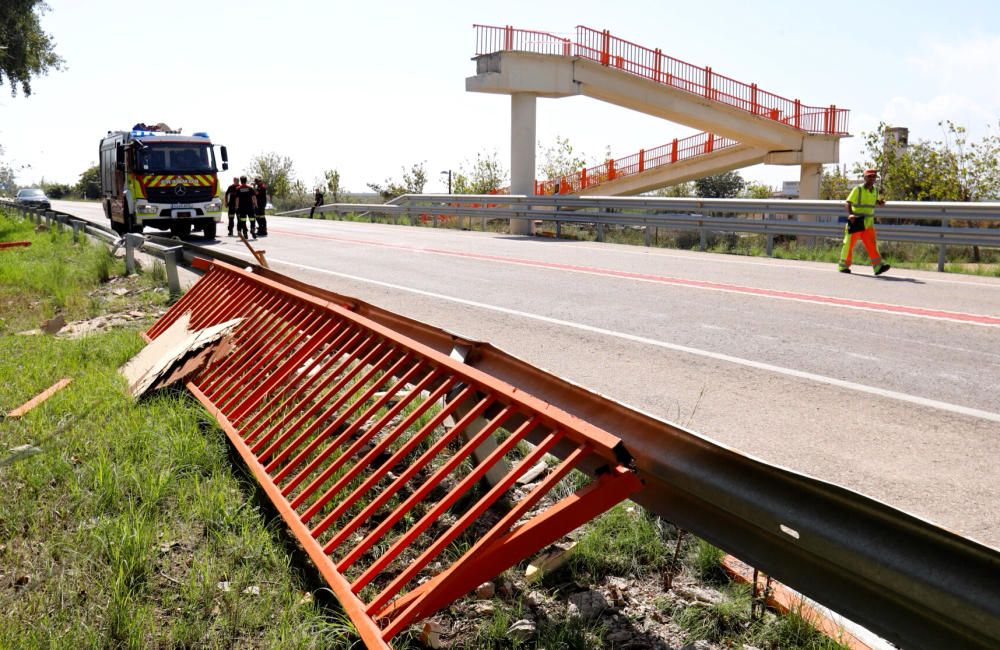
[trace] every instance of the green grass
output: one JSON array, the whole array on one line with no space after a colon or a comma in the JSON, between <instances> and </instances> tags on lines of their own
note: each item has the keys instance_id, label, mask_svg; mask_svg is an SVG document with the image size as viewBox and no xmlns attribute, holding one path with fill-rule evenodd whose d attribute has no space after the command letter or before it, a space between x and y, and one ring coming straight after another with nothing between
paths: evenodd
<instances>
[{"instance_id":1,"label":"green grass","mask_svg":"<svg viewBox=\"0 0 1000 650\"><path fill-rule=\"evenodd\" d=\"M592 522L578 540L568 564L570 570L576 579L587 579L596 582L606 576L629 576L654 574L666 569L672 557L672 539L677 531L644 509L629 502L624 502L616 506Z\"/></svg>"},{"instance_id":2,"label":"green grass","mask_svg":"<svg viewBox=\"0 0 1000 650\"><path fill-rule=\"evenodd\" d=\"M744 644L761 648L773 648L785 650L842 650L847 647L822 634L795 612L780 616L767 612L755 619L751 614L751 594L749 585L739 584L729 584L723 591L723 599L717 603L696 603L673 612L673 618L686 632L689 643L701 639L724 644L730 647L739 647Z\"/></svg>"},{"instance_id":3,"label":"green grass","mask_svg":"<svg viewBox=\"0 0 1000 650\"><path fill-rule=\"evenodd\" d=\"M225 436L197 402L181 392L162 392L135 404L116 370L143 346L138 327L98 333L77 339L12 334L54 311L80 317L108 304L92 297L102 277L120 273L120 262L108 259L99 245L74 245L59 234L33 231L0 215L2 240L32 239L32 248L0 251L0 294L3 298L5 324L0 340L0 410L11 410L65 375L75 381L21 419L0 419L0 459L9 458L8 449L31 444L41 452L0 465L0 648L78 648L217 647L348 648L357 640L339 612L319 607L305 596L320 585L294 561L282 523L256 506L256 486L231 459Z\"/></svg>"}]
</instances>

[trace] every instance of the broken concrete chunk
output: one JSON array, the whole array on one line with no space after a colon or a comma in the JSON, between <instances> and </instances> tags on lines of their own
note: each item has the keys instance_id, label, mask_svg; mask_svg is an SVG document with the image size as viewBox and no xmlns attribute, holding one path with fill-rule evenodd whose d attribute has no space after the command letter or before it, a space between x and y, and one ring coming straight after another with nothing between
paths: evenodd
<instances>
[{"instance_id":1,"label":"broken concrete chunk","mask_svg":"<svg viewBox=\"0 0 1000 650\"><path fill-rule=\"evenodd\" d=\"M129 390L133 397L138 398L156 386L162 387L168 384L159 383L158 379L169 372L176 364L181 363L191 355L212 344L233 331L243 319L239 318L196 331L190 331L190 313L185 313L123 366L119 371L129 382Z\"/></svg>"},{"instance_id":2,"label":"broken concrete chunk","mask_svg":"<svg viewBox=\"0 0 1000 650\"><path fill-rule=\"evenodd\" d=\"M40 327L43 332L47 334L53 335L57 333L65 326L66 322L64 318L61 314L57 314L57 315L43 322Z\"/></svg>"}]
</instances>

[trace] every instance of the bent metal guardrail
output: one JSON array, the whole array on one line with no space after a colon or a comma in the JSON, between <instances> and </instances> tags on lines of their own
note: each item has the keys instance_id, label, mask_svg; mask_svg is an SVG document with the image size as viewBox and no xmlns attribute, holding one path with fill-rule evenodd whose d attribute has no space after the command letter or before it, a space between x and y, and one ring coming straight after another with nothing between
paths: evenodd
<instances>
[{"instance_id":1,"label":"bent metal guardrail","mask_svg":"<svg viewBox=\"0 0 1000 650\"><path fill-rule=\"evenodd\" d=\"M369 647L384 647L397 634L524 558L530 556L637 491L642 485L617 437L440 352L433 350L333 303L223 263L216 263L147 333L153 340L183 314L190 313L192 328L199 329L235 318L245 319L234 333L235 352L188 383L189 389L213 414L330 586ZM515 493L517 480L541 462L545 477ZM542 461L559 447L562 461L548 469ZM592 478L569 473L584 469ZM486 487L479 481L493 471ZM499 508L504 498L514 505Z\"/></svg>"},{"instance_id":2,"label":"bent metal guardrail","mask_svg":"<svg viewBox=\"0 0 1000 650\"><path fill-rule=\"evenodd\" d=\"M656 228L679 231L698 231L701 236L701 248L705 248L708 233L757 233L767 236L767 253L771 255L774 235L795 235L841 238L844 226L837 221L845 215L844 202L771 199L717 199L638 197L600 197L491 195L405 195L397 198L393 205L359 204L329 204L316 209L319 213L353 214L366 211L373 220L377 214L410 224L425 222L438 226L439 221L454 217L480 219L484 225L492 219L530 219L546 224L555 224L557 237L562 223L596 225L599 242L607 226L642 228L646 245L650 245ZM938 271L944 271L948 246L1000 247L1000 203L926 202L890 202L876 209L879 239L938 245ZM282 213L291 217L308 213L309 208Z\"/></svg>"},{"instance_id":3,"label":"bent metal guardrail","mask_svg":"<svg viewBox=\"0 0 1000 650\"><path fill-rule=\"evenodd\" d=\"M456 350L464 354L465 365L436 365L443 375L461 376L467 366L487 377L497 404L484 410L490 425L509 402L494 380L531 396L533 405L550 405L615 436L603 437L590 458L620 472L612 474L620 489L615 498L633 487L622 458L631 456L641 488L630 497L647 509L719 546L836 611L906 648L1000 648L1000 553L859 494L755 460L684 429L641 413L542 371L486 343L458 339L450 333L259 267L250 274L201 261L196 264L210 273L173 307L171 318L189 307L202 323L242 309L253 315L238 340L242 345L229 365L242 364L249 379L243 386L246 401L227 394L222 370L204 379L221 404L209 407L228 423L227 434L234 440L249 422L257 430L275 425L274 402L293 397L280 389L294 381L312 391L327 375L313 369L354 363L355 385L371 372L370 381L393 384L385 392L424 406L434 379L428 381L420 395L411 395L385 374L409 372L384 354L366 352L394 349L396 355L431 360L426 372ZM371 425L347 431L361 416L347 412L349 397L326 427L340 421L335 437L361 436ZM267 471L248 449L264 434L252 431L253 440L235 444L259 479ZM185 259L210 258L217 252L183 243ZM354 599L347 597L371 639L385 634L382 627L367 624ZM523 439L544 446L547 427L538 427ZM565 462L577 447L556 445L549 450ZM444 408L454 407L459 420L469 422L452 392ZM328 562L309 541L324 575L330 580ZM453 578L440 578L410 598L435 590ZM509 414L507 430L531 418ZM403 595L394 611L414 604ZM303 417L290 407L281 417ZM425 381L418 370L407 382ZM388 463L380 456L370 457L382 468ZM303 311L332 318L312 320ZM288 503L281 514L295 520ZM154 337L162 328L159 322L149 334ZM381 400L378 389L367 398ZM317 445L310 463L322 453ZM272 407L260 407L265 396Z\"/></svg>"},{"instance_id":4,"label":"bent metal guardrail","mask_svg":"<svg viewBox=\"0 0 1000 650\"><path fill-rule=\"evenodd\" d=\"M759 89L757 84L746 84L714 72L711 67L699 67L663 54L660 49L650 49L610 35L607 30L600 31L577 25L575 41L548 33L495 26L474 25L476 32L476 56L502 51L518 51L583 58L715 101L812 133L847 135L849 111L835 106L821 107L803 105L798 99L792 100Z\"/></svg>"}]
</instances>

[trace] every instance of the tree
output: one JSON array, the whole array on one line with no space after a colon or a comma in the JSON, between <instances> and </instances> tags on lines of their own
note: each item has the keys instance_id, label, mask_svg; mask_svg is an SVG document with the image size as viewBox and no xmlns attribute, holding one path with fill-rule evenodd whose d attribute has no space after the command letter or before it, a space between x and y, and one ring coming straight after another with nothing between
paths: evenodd
<instances>
[{"instance_id":1,"label":"tree","mask_svg":"<svg viewBox=\"0 0 1000 650\"><path fill-rule=\"evenodd\" d=\"M70 194L73 188L67 184L63 183L59 183L47 182L43 179L40 183L41 188L49 198L59 200L57 199L62 199Z\"/></svg>"},{"instance_id":2,"label":"tree","mask_svg":"<svg viewBox=\"0 0 1000 650\"><path fill-rule=\"evenodd\" d=\"M684 182L673 185L657 189L651 193L652 196L670 198L688 198L694 196L694 184L691 182Z\"/></svg>"},{"instance_id":3,"label":"tree","mask_svg":"<svg viewBox=\"0 0 1000 650\"><path fill-rule=\"evenodd\" d=\"M252 159L247 172L249 176L262 178L268 187L269 194L274 197L285 198L289 196L295 188L294 164L290 157L280 155L274 152L255 155Z\"/></svg>"},{"instance_id":4,"label":"tree","mask_svg":"<svg viewBox=\"0 0 1000 650\"><path fill-rule=\"evenodd\" d=\"M746 182L738 172L732 171L722 173L698 179L695 182L695 187L696 195L703 198L735 198L742 192L746 185Z\"/></svg>"},{"instance_id":5,"label":"tree","mask_svg":"<svg viewBox=\"0 0 1000 650\"><path fill-rule=\"evenodd\" d=\"M405 194L422 194L427 181L426 162L415 163L408 171L404 166L402 183L387 178L384 184L368 183L367 186L387 201Z\"/></svg>"},{"instance_id":6,"label":"tree","mask_svg":"<svg viewBox=\"0 0 1000 650\"><path fill-rule=\"evenodd\" d=\"M334 169L324 171L325 186L331 195L334 203L339 203L344 190L341 185L341 180L339 171Z\"/></svg>"},{"instance_id":7,"label":"tree","mask_svg":"<svg viewBox=\"0 0 1000 650\"><path fill-rule=\"evenodd\" d=\"M0 163L0 195L11 195L15 194L18 187L16 183L14 171L10 166L5 163Z\"/></svg>"},{"instance_id":8,"label":"tree","mask_svg":"<svg viewBox=\"0 0 1000 650\"><path fill-rule=\"evenodd\" d=\"M846 173L846 168L835 167L831 173L825 166L821 178L819 198L822 200L845 200L851 189L852 184Z\"/></svg>"},{"instance_id":9,"label":"tree","mask_svg":"<svg viewBox=\"0 0 1000 650\"><path fill-rule=\"evenodd\" d=\"M771 198L772 188L766 184L758 182L748 182L740 193L740 197L751 199L767 199Z\"/></svg>"},{"instance_id":10,"label":"tree","mask_svg":"<svg viewBox=\"0 0 1000 650\"><path fill-rule=\"evenodd\" d=\"M471 163L467 160L460 168L453 180L453 190L455 194L487 194L508 184L509 173L499 161L495 150L487 156L477 152L475 162Z\"/></svg>"},{"instance_id":11,"label":"tree","mask_svg":"<svg viewBox=\"0 0 1000 650\"><path fill-rule=\"evenodd\" d=\"M99 167L96 165L89 168L82 173L76 185L75 190L82 198L89 199L99 198L101 195L101 188Z\"/></svg>"},{"instance_id":12,"label":"tree","mask_svg":"<svg viewBox=\"0 0 1000 650\"><path fill-rule=\"evenodd\" d=\"M540 151L541 167L541 177L547 179L559 179L573 174L587 166L585 156L575 153L574 148L568 139L557 135L554 144Z\"/></svg>"},{"instance_id":13,"label":"tree","mask_svg":"<svg viewBox=\"0 0 1000 650\"><path fill-rule=\"evenodd\" d=\"M39 20L41 14L48 10L48 6L41 0L4 0L3 8L0 12L0 85L4 84L4 77L11 86L11 95L16 97L19 86L25 96L31 96L31 81L33 77L46 74L49 69L61 70L64 60L54 52L55 44L49 35L42 31Z\"/></svg>"},{"instance_id":14,"label":"tree","mask_svg":"<svg viewBox=\"0 0 1000 650\"><path fill-rule=\"evenodd\" d=\"M886 138L887 125L881 122L876 131L864 134L867 160L864 165L855 165L855 172L860 174L866 166L880 170L880 195L887 200L936 201L982 201L1000 198L1000 135L994 132L989 133L979 142L968 142L965 128L948 121L939 123L944 132L944 139L932 142L922 140L903 147ZM960 221L951 225L987 226L976 222ZM973 258L977 263L980 259L979 246L973 246Z\"/></svg>"},{"instance_id":15,"label":"tree","mask_svg":"<svg viewBox=\"0 0 1000 650\"><path fill-rule=\"evenodd\" d=\"M946 121L939 124L944 130L944 139L933 142L922 140L905 147L899 147L890 142L887 147L885 134L887 127L883 122L874 132L864 134L867 161L863 164L856 164L854 170L859 176L865 167L871 167L881 171L880 194L888 200L935 201L972 201L991 200L1000 197L1000 167L997 162L1000 155L1000 135L991 132L978 142L968 142L965 127Z\"/></svg>"}]
</instances>

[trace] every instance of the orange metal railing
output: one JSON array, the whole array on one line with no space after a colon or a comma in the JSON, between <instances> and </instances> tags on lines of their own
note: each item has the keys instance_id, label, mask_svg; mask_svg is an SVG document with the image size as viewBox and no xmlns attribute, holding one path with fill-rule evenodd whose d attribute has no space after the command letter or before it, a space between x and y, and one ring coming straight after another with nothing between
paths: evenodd
<instances>
[{"instance_id":1,"label":"orange metal railing","mask_svg":"<svg viewBox=\"0 0 1000 650\"><path fill-rule=\"evenodd\" d=\"M190 314L192 328L198 329L240 317L244 319L233 333L233 352L189 381L188 388L210 410L326 580L370 648L385 648L394 636L642 488L620 439L514 387L319 296L223 263L196 262L208 272L147 332L153 340L185 313ZM517 481L552 452L558 455L541 477L515 491Z\"/></svg>"},{"instance_id":2,"label":"orange metal railing","mask_svg":"<svg viewBox=\"0 0 1000 650\"><path fill-rule=\"evenodd\" d=\"M540 195L577 193L589 187L663 167L681 161L723 150L740 144L736 140L710 133L703 132L683 139L675 139L670 143L649 149L645 149L631 155L608 161L602 164L583 169L570 175L536 182L535 193Z\"/></svg>"},{"instance_id":3,"label":"orange metal railing","mask_svg":"<svg viewBox=\"0 0 1000 650\"><path fill-rule=\"evenodd\" d=\"M580 57L682 90L815 134L847 135L849 111L832 105L825 107L804 105L797 99L792 100L760 89L756 84L746 84L714 72L711 67L700 67L666 55L659 49L650 49L610 35L607 30L600 31L577 25L575 40L570 48L568 39L541 32L533 32L505 27L475 25L477 36L476 55L502 51L523 51Z\"/></svg>"}]
</instances>

